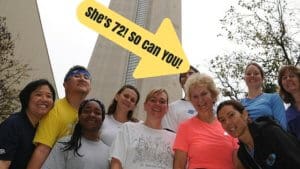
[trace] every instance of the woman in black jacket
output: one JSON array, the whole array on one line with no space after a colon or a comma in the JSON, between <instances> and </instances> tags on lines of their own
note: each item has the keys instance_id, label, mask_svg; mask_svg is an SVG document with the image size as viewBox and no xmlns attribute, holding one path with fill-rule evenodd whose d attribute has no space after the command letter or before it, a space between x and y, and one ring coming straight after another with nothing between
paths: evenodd
<instances>
[{"instance_id":1,"label":"woman in black jacket","mask_svg":"<svg viewBox=\"0 0 300 169\"><path fill-rule=\"evenodd\" d=\"M252 122L248 118L248 114L244 107L238 102L233 100L229 100L223 102L218 106L217 111L218 120L221 122L222 126L231 136L239 139L240 146L237 154L238 158L244 167L248 169L300 169L300 142L294 137L286 132L274 121L268 117L262 117Z\"/></svg>"}]
</instances>

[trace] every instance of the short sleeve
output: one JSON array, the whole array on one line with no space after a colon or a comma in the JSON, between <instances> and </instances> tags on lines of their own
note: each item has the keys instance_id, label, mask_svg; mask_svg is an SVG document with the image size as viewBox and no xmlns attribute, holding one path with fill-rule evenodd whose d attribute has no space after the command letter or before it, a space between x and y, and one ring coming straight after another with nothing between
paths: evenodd
<instances>
[{"instance_id":1,"label":"short sleeve","mask_svg":"<svg viewBox=\"0 0 300 169\"><path fill-rule=\"evenodd\" d=\"M112 144L111 149L110 147L110 151L109 160L111 160L113 158L119 159L122 165L123 166L124 166L126 158L127 147L129 142L128 127L126 123L123 125L122 125L121 129L118 133L116 137L116 138Z\"/></svg>"},{"instance_id":2,"label":"short sleeve","mask_svg":"<svg viewBox=\"0 0 300 169\"><path fill-rule=\"evenodd\" d=\"M175 141L173 147L174 152L176 149L179 150L186 152L188 152L189 145L188 138L188 127L186 122L180 124L176 135Z\"/></svg>"},{"instance_id":3,"label":"short sleeve","mask_svg":"<svg viewBox=\"0 0 300 169\"><path fill-rule=\"evenodd\" d=\"M66 168L66 164L67 160L65 157L65 154L68 152L63 151L64 145L61 141L58 141L54 146L45 162L44 163L41 169L64 169Z\"/></svg>"},{"instance_id":4,"label":"short sleeve","mask_svg":"<svg viewBox=\"0 0 300 169\"><path fill-rule=\"evenodd\" d=\"M40 143L48 146L51 148L52 148L58 138L60 130L61 130L60 123L60 119L58 118L57 111L56 107L54 107L40 122L35 136L33 142L35 144Z\"/></svg>"},{"instance_id":5,"label":"short sleeve","mask_svg":"<svg viewBox=\"0 0 300 169\"><path fill-rule=\"evenodd\" d=\"M286 118L284 105L282 100L278 94L274 94L272 98L271 99L271 103L272 101L271 105L272 113L274 117L279 123L282 127L283 129L287 130L287 123Z\"/></svg>"}]
</instances>

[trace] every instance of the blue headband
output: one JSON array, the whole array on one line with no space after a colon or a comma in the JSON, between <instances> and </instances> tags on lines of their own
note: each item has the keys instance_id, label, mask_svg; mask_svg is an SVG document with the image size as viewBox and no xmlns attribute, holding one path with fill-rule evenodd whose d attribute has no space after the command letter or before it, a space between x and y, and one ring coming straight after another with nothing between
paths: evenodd
<instances>
[{"instance_id":1,"label":"blue headband","mask_svg":"<svg viewBox=\"0 0 300 169\"><path fill-rule=\"evenodd\" d=\"M65 76L64 81L65 81L71 77L72 77L79 74L83 74L83 75L88 77L89 80L91 77L90 73L86 70L82 69L77 69L75 70L74 70L70 72Z\"/></svg>"}]
</instances>

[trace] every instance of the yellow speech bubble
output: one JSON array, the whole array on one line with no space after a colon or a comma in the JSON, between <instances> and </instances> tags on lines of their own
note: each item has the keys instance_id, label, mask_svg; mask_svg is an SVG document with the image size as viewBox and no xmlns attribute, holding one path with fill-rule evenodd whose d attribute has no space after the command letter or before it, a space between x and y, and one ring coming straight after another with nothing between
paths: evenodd
<instances>
[{"instance_id":1,"label":"yellow speech bubble","mask_svg":"<svg viewBox=\"0 0 300 169\"><path fill-rule=\"evenodd\" d=\"M189 63L185 55L180 42L170 19L166 18L163 20L159 28L155 34L152 33L128 19L99 3L94 0L84 0L79 6L77 10L77 15L80 22L103 36L140 57L141 59L133 74L134 78L141 78L152 77L175 74L186 72L189 70Z\"/></svg>"}]
</instances>

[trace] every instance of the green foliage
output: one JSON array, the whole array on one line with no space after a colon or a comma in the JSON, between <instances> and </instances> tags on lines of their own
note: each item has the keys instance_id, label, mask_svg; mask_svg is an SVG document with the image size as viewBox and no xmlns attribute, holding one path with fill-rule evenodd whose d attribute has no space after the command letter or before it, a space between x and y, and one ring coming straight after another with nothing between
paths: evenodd
<instances>
[{"instance_id":1,"label":"green foliage","mask_svg":"<svg viewBox=\"0 0 300 169\"><path fill-rule=\"evenodd\" d=\"M252 61L258 63L263 67L266 76L264 84L266 91L276 91L276 84L278 69L283 65L288 64L298 65L300 61L300 43L296 40L296 36L299 32L300 25L299 18L297 21L297 10L288 8L286 1L282 0L239 0L236 7L231 6L229 10L225 13L225 17L220 21L221 23L223 32L218 36L222 36L235 43L238 47L232 52L228 54L223 54L218 56L211 60L210 70L216 74L222 85L223 94L232 98L238 99L240 97L245 93L245 87L241 86L245 66Z\"/></svg>"},{"instance_id":2,"label":"green foliage","mask_svg":"<svg viewBox=\"0 0 300 169\"><path fill-rule=\"evenodd\" d=\"M18 105L18 96L19 90L17 87L18 84L20 84L21 80L27 76L26 72L29 70L28 65L21 64L19 61L14 58L14 43L11 36L11 33L8 32L6 24L6 17L0 17L0 122L10 114L17 109Z\"/></svg>"}]
</instances>

